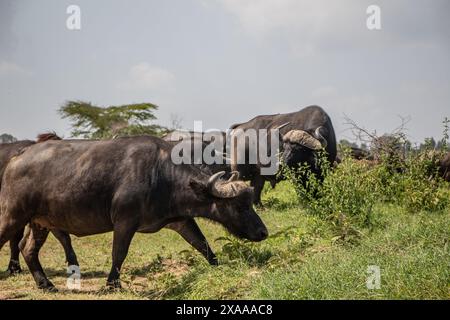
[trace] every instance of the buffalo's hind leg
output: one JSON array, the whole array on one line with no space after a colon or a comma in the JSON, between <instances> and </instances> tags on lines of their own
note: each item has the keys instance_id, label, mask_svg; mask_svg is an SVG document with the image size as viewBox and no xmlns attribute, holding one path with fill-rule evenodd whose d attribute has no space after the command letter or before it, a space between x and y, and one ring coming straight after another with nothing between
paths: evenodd
<instances>
[{"instance_id":1,"label":"buffalo's hind leg","mask_svg":"<svg viewBox=\"0 0 450 320\"><path fill-rule=\"evenodd\" d=\"M68 266L79 266L79 263L78 263L76 254L72 246L70 235L65 232L58 230L51 230L52 233L61 244L63 247L65 252L66 260Z\"/></svg>"},{"instance_id":2,"label":"buffalo's hind leg","mask_svg":"<svg viewBox=\"0 0 450 320\"><path fill-rule=\"evenodd\" d=\"M20 253L19 244L24 234L24 228L21 228L13 237L9 242L11 255L10 256L10 260L7 271L12 275L17 274L22 272L22 270L20 266L19 255Z\"/></svg>"},{"instance_id":3,"label":"buffalo's hind leg","mask_svg":"<svg viewBox=\"0 0 450 320\"><path fill-rule=\"evenodd\" d=\"M180 234L183 238L197 250L206 258L210 265L218 265L218 261L216 256L210 247L205 237L200 229L194 219L188 219L178 222L174 222L167 225L166 224L166 228L173 230Z\"/></svg>"},{"instance_id":4,"label":"buffalo's hind leg","mask_svg":"<svg viewBox=\"0 0 450 320\"><path fill-rule=\"evenodd\" d=\"M57 291L53 284L49 281L44 272L40 263L38 255L40 250L42 246L45 242L47 238L49 231L31 223L28 231L20 243L20 249L24 258L33 277L38 287L38 288L50 291Z\"/></svg>"},{"instance_id":5,"label":"buffalo's hind leg","mask_svg":"<svg viewBox=\"0 0 450 320\"><path fill-rule=\"evenodd\" d=\"M11 245L11 255L15 255L16 253L13 248L18 248L14 243L20 234L20 239L23 235L23 229L27 223L25 219L17 219L13 218L13 215L8 212L4 211L1 216L0 223L0 250L2 249L6 242L10 241L14 242ZM24 216L18 216L23 217Z\"/></svg>"}]
</instances>

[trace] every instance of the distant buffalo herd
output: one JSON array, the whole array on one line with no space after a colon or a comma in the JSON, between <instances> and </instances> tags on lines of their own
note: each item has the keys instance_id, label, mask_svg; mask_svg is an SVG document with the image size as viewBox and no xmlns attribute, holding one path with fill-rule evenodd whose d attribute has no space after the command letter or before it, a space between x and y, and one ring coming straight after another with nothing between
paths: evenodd
<instances>
[{"instance_id":1,"label":"distant buffalo herd","mask_svg":"<svg viewBox=\"0 0 450 320\"><path fill-rule=\"evenodd\" d=\"M106 286L114 288L120 287L120 271L135 232L154 233L163 228L174 230L203 255L212 266L217 264L216 256L195 221L195 217L202 217L218 222L235 236L253 241L262 241L268 237L268 230L254 209L253 204L261 204L261 192L265 182L269 181L274 186L283 177L279 174L261 175L261 163L237 163L237 150L230 150L230 161L226 163L206 165L202 163L177 165L171 160L171 151L178 142L171 133L162 138L150 136L122 137L109 140L62 140L52 133L38 136L38 141L22 141L0 145L0 250L9 240L11 251L11 258L8 269L12 273L20 272L19 251L22 255L39 288L52 291L56 289L45 274L39 260L39 252L50 231L61 242L69 265L79 265L69 235L86 236L113 231L112 264ZM311 106L294 113L257 116L249 121L231 126L231 134L249 129L278 129L279 151L281 161L290 167L305 163L320 177L320 167L316 165L319 151L324 150L330 164L336 163L337 143L331 119L323 109L317 106ZM450 181L450 154L440 162L440 171L443 177ZM192 142L198 138L205 147L201 132L192 136ZM226 148L217 151L228 157ZM248 157L249 149L246 144L243 152ZM250 188L243 180L250 180Z\"/></svg>"}]
</instances>

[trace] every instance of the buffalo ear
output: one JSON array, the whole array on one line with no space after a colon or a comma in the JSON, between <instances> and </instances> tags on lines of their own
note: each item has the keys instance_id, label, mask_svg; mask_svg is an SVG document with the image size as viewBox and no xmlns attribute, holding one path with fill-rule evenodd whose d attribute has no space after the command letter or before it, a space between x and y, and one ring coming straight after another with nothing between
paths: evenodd
<instances>
[{"instance_id":1,"label":"buffalo ear","mask_svg":"<svg viewBox=\"0 0 450 320\"><path fill-rule=\"evenodd\" d=\"M190 187L194 192L197 198L203 200L208 198L209 196L209 194L207 186L203 183L199 181L194 179L190 179L189 184Z\"/></svg>"}]
</instances>

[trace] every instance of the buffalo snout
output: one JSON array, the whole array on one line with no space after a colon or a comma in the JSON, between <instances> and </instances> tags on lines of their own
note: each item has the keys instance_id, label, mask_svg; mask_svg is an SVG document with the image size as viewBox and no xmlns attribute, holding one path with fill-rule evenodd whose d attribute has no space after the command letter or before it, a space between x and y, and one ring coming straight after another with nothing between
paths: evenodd
<instances>
[{"instance_id":1,"label":"buffalo snout","mask_svg":"<svg viewBox=\"0 0 450 320\"><path fill-rule=\"evenodd\" d=\"M265 240L268 236L268 231L264 223L259 216L255 213L252 214L252 223L249 223L245 238L246 238L251 241L255 242L259 242Z\"/></svg>"},{"instance_id":2,"label":"buffalo snout","mask_svg":"<svg viewBox=\"0 0 450 320\"><path fill-rule=\"evenodd\" d=\"M263 227L256 231L256 236L254 240L253 241L257 242L262 241L266 239L267 239L268 235L268 231L266 227L264 225Z\"/></svg>"}]
</instances>

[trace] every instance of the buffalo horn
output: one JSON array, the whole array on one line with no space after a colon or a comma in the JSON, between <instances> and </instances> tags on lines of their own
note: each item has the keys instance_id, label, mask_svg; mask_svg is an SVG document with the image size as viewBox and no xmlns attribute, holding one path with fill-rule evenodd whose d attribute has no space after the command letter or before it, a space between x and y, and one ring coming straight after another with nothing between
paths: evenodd
<instances>
[{"instance_id":1,"label":"buffalo horn","mask_svg":"<svg viewBox=\"0 0 450 320\"><path fill-rule=\"evenodd\" d=\"M320 126L317 129L316 127L315 133L315 137L319 140L321 144L324 149L327 147L327 141L322 135L320 132L320 130L324 127Z\"/></svg>"},{"instance_id":2,"label":"buffalo horn","mask_svg":"<svg viewBox=\"0 0 450 320\"><path fill-rule=\"evenodd\" d=\"M312 150L319 150L323 147L320 141L307 132L302 130L290 130L290 131L286 133L283 137L283 141L285 141L302 145Z\"/></svg>"},{"instance_id":3,"label":"buffalo horn","mask_svg":"<svg viewBox=\"0 0 450 320\"><path fill-rule=\"evenodd\" d=\"M213 196L220 198L232 198L238 196L241 192L247 188L245 182L235 181L220 181L220 179L225 173L225 171L222 171L215 174L210 177L207 184L208 190ZM235 179L235 172L230 179Z\"/></svg>"}]
</instances>

